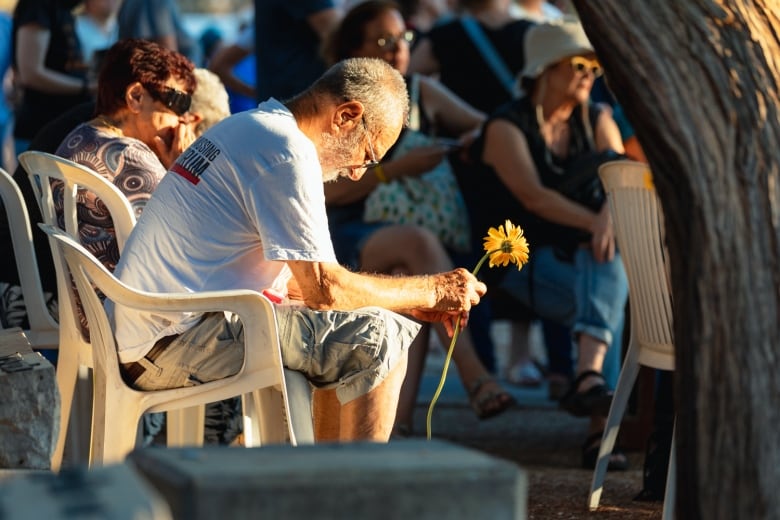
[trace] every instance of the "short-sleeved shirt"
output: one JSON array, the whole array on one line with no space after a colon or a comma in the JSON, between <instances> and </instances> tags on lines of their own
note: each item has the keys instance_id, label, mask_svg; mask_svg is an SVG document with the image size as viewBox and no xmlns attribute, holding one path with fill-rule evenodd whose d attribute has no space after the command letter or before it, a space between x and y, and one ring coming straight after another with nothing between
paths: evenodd
<instances>
[{"instance_id":1,"label":"short-sleeved shirt","mask_svg":"<svg viewBox=\"0 0 780 520\"><path fill-rule=\"evenodd\" d=\"M212 127L182 154L155 191L126 245L116 271L117 277L132 287L153 292L194 292L237 289L263 290L272 289L285 295L287 283L292 276L286 261L336 262L328 228L321 168L315 146L300 130L292 113L281 103L272 99L252 110L233 115ZM159 338L189 330L201 317L186 313L149 313L110 305L108 309L114 315L120 360L128 363L142 358Z\"/></svg>"},{"instance_id":2,"label":"short-sleeved shirt","mask_svg":"<svg viewBox=\"0 0 780 520\"><path fill-rule=\"evenodd\" d=\"M59 0L20 0L16 7L13 17L13 37L12 60L16 67L17 34L20 27L31 24L39 26L49 31L50 37L44 60L45 68L79 79L85 79L88 70L75 29L75 21L70 9L63 6ZM55 94L37 89L32 86L25 86L23 90L22 102L15 115L14 136L19 139L31 140L44 125L69 109L90 99L88 92L77 94Z\"/></svg>"},{"instance_id":3,"label":"short-sleeved shirt","mask_svg":"<svg viewBox=\"0 0 780 520\"><path fill-rule=\"evenodd\" d=\"M307 18L315 13L336 7L334 0L265 0L255 3L255 32L257 39L256 52L257 80L257 97L262 100L272 97L284 100L298 94L312 84L325 70L326 66L319 53L321 40L308 23Z\"/></svg>"}]
</instances>

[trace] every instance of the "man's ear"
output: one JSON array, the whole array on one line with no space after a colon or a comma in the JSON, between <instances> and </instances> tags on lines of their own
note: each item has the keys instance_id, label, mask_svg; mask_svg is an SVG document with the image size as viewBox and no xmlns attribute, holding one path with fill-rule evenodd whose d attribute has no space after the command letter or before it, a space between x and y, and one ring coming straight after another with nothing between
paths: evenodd
<instances>
[{"instance_id":1,"label":"man's ear","mask_svg":"<svg viewBox=\"0 0 780 520\"><path fill-rule=\"evenodd\" d=\"M332 124L339 129L345 131L349 131L355 128L355 126L361 124L364 111L363 105L358 101L347 101L337 106L333 118Z\"/></svg>"},{"instance_id":2,"label":"man's ear","mask_svg":"<svg viewBox=\"0 0 780 520\"><path fill-rule=\"evenodd\" d=\"M127 106L132 112L137 113L141 112L141 108L143 97L146 93L145 89L140 82L134 82L128 86L125 92L125 99Z\"/></svg>"}]
</instances>

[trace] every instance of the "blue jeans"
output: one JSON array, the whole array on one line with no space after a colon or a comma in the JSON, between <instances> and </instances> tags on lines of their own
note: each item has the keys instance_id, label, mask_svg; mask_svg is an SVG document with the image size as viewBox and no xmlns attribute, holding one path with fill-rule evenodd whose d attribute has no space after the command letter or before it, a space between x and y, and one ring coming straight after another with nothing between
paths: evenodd
<instances>
[{"instance_id":1,"label":"blue jeans","mask_svg":"<svg viewBox=\"0 0 780 520\"><path fill-rule=\"evenodd\" d=\"M622 262L618 253L611 262L598 263L588 249L577 249L572 262L558 258L551 247L542 246L532 250L532 261L520 271L510 268L500 284L502 289L533 310L540 316L570 328L574 336L585 333L610 345L622 327L625 306L628 293L627 281Z\"/></svg>"}]
</instances>

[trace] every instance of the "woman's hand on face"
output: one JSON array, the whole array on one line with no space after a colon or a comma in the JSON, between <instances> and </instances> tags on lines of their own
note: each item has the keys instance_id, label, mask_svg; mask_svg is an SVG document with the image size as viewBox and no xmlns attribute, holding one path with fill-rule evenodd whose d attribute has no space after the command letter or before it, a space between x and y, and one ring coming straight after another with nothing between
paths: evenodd
<instances>
[{"instance_id":1,"label":"woman's hand on face","mask_svg":"<svg viewBox=\"0 0 780 520\"><path fill-rule=\"evenodd\" d=\"M156 148L156 153L163 164L166 168L170 168L181 153L195 141L195 135L191 125L186 122L181 122L175 127L171 128L162 136L155 136L154 141Z\"/></svg>"},{"instance_id":2,"label":"woman's hand on face","mask_svg":"<svg viewBox=\"0 0 780 520\"><path fill-rule=\"evenodd\" d=\"M605 262L610 261L614 258L615 250L615 243L614 230L608 205L606 202L596 216L593 227L591 230L592 234L591 247L594 258L599 262Z\"/></svg>"}]
</instances>

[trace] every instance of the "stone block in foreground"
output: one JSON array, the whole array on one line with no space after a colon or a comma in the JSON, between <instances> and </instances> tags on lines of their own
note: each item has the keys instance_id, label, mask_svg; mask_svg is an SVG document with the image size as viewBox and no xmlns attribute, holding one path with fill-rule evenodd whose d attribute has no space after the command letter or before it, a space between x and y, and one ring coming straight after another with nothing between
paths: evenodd
<instances>
[{"instance_id":1,"label":"stone block in foreground","mask_svg":"<svg viewBox=\"0 0 780 520\"><path fill-rule=\"evenodd\" d=\"M9 469L50 469L50 460L58 434L60 417L60 398L53 365L39 354L32 351L22 332L3 331L0 335L0 407L0 468Z\"/></svg>"},{"instance_id":2,"label":"stone block in foreground","mask_svg":"<svg viewBox=\"0 0 780 520\"><path fill-rule=\"evenodd\" d=\"M128 458L169 503L175 519L252 518L318 519L369 518L373 520L409 518L420 519L525 519L527 485L525 473L513 463L442 441L405 440L388 443L325 444L310 446L270 446L258 448L238 448L216 447L171 449L153 448L134 451Z\"/></svg>"}]
</instances>

